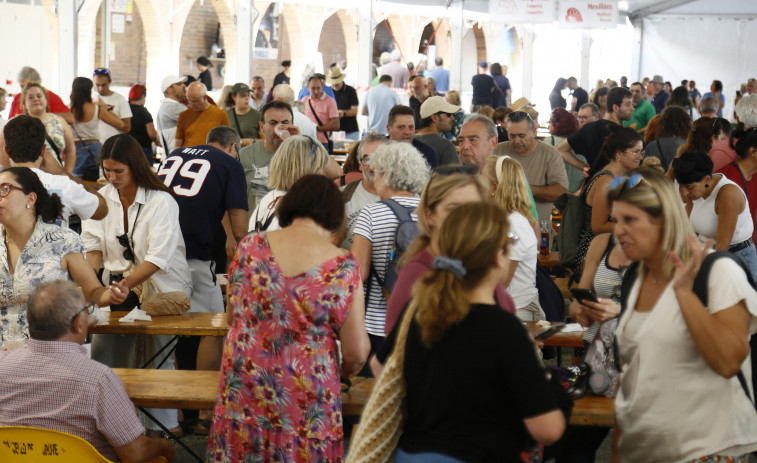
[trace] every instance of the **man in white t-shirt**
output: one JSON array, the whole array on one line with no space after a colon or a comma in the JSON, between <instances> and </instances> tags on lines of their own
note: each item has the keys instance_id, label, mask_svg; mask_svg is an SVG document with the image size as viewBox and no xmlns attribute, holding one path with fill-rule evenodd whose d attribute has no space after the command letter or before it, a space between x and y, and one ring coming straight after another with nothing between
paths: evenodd
<instances>
[{"instance_id":1,"label":"man in white t-shirt","mask_svg":"<svg viewBox=\"0 0 757 463\"><path fill-rule=\"evenodd\" d=\"M373 170L369 168L369 162L370 156L374 154L377 149L388 141L383 135L371 132L361 141L357 151L357 155L359 162L359 168L363 175L362 179L356 180L341 188L345 204L345 213L347 217L347 234L341 245L344 249L350 249L352 245L353 229L361 211L364 207L380 200L380 198L374 186L375 174Z\"/></svg>"},{"instance_id":2,"label":"man in white t-shirt","mask_svg":"<svg viewBox=\"0 0 757 463\"><path fill-rule=\"evenodd\" d=\"M317 125L306 116L300 112L294 105L294 91L291 86L285 84L281 84L276 86L273 90L272 96L274 100L282 101L290 105L293 113L293 125L299 129L301 135L308 136L315 139L317 136Z\"/></svg>"},{"instance_id":3,"label":"man in white t-shirt","mask_svg":"<svg viewBox=\"0 0 757 463\"><path fill-rule=\"evenodd\" d=\"M112 136L122 133L129 133L131 129L131 123L132 113L128 101L121 95L110 90L111 78L111 74L109 69L105 68L96 68L93 74L93 80L100 99L106 103L109 111L113 111L123 122L124 126L122 132L101 120L99 123L100 142L103 143Z\"/></svg>"},{"instance_id":4,"label":"man in white t-shirt","mask_svg":"<svg viewBox=\"0 0 757 463\"><path fill-rule=\"evenodd\" d=\"M46 132L43 124L39 119L26 115L18 115L9 121L4 128L5 143L4 148L5 154L9 156L13 167L27 167L36 173L43 185L50 194L54 193L59 196L64 207L62 217L57 223L61 226L67 227L69 215L76 214L83 220L90 219L100 220L106 216L108 211L104 198L97 193L89 192L80 184L74 181L64 169L46 152L45 143Z\"/></svg>"},{"instance_id":5,"label":"man in white t-shirt","mask_svg":"<svg viewBox=\"0 0 757 463\"><path fill-rule=\"evenodd\" d=\"M157 126L166 153L171 153L175 148L175 138L177 123L180 114L188 108L180 102L186 97L186 76L182 77L172 75L168 75L162 80L161 89L165 97L161 102L156 118Z\"/></svg>"}]
</instances>

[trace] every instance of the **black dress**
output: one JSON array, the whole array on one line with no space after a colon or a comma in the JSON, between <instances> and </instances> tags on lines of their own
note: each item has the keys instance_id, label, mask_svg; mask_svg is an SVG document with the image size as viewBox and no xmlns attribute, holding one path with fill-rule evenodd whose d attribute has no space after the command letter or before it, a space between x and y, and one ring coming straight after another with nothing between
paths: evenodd
<instances>
[{"instance_id":1,"label":"black dress","mask_svg":"<svg viewBox=\"0 0 757 463\"><path fill-rule=\"evenodd\" d=\"M213 86L212 77L210 69L206 69L206 70L200 73L197 80L203 83L206 87L208 91L212 90Z\"/></svg>"}]
</instances>

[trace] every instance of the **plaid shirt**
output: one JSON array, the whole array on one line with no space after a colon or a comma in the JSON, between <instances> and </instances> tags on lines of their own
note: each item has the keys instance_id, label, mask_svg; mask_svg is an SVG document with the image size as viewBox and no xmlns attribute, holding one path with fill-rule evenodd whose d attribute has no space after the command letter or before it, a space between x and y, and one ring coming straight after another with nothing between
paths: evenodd
<instances>
[{"instance_id":1,"label":"plaid shirt","mask_svg":"<svg viewBox=\"0 0 757 463\"><path fill-rule=\"evenodd\" d=\"M74 342L42 341L31 339L25 348L0 353L0 426L31 426L61 431L81 437L93 445L102 455L111 460L118 460L113 447L124 446L139 437L145 431L118 376L108 367L88 358L84 347Z\"/></svg>"}]
</instances>

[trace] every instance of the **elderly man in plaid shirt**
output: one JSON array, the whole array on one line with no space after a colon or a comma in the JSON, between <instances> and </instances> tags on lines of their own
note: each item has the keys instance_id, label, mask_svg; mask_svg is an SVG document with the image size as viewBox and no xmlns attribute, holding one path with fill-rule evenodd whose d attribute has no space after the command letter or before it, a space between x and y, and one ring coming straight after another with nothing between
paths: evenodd
<instances>
[{"instance_id":1,"label":"elderly man in plaid shirt","mask_svg":"<svg viewBox=\"0 0 757 463\"><path fill-rule=\"evenodd\" d=\"M61 431L81 437L93 445L102 455L111 460L136 461L150 460L162 455L173 462L174 450L168 440L147 437L119 378L109 367L88 358L84 344L87 333L89 316L93 311L93 305L86 306L78 288L72 282L56 281L41 285L30 297L27 310L28 324L31 338L25 347L0 353L0 426L29 426Z\"/></svg>"}]
</instances>

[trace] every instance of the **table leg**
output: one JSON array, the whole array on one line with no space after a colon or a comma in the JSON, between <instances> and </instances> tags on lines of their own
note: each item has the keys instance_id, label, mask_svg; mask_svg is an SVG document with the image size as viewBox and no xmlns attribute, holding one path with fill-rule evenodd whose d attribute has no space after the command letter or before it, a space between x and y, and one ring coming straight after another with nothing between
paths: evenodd
<instances>
[{"instance_id":1,"label":"table leg","mask_svg":"<svg viewBox=\"0 0 757 463\"><path fill-rule=\"evenodd\" d=\"M160 427L163 432L165 432L169 439L173 440L177 443L193 457L198 462L202 463L206 460L199 456L190 448L185 444L178 438L167 428L159 421L155 418L144 408L140 407L139 410L143 413L152 421Z\"/></svg>"},{"instance_id":2,"label":"table leg","mask_svg":"<svg viewBox=\"0 0 757 463\"><path fill-rule=\"evenodd\" d=\"M178 340L179 336L176 335L167 343L144 364L141 368L145 369L164 351L173 343ZM161 363L158 365L156 369L160 369L163 364L170 356L176 348L175 344L172 349L168 353Z\"/></svg>"}]
</instances>

